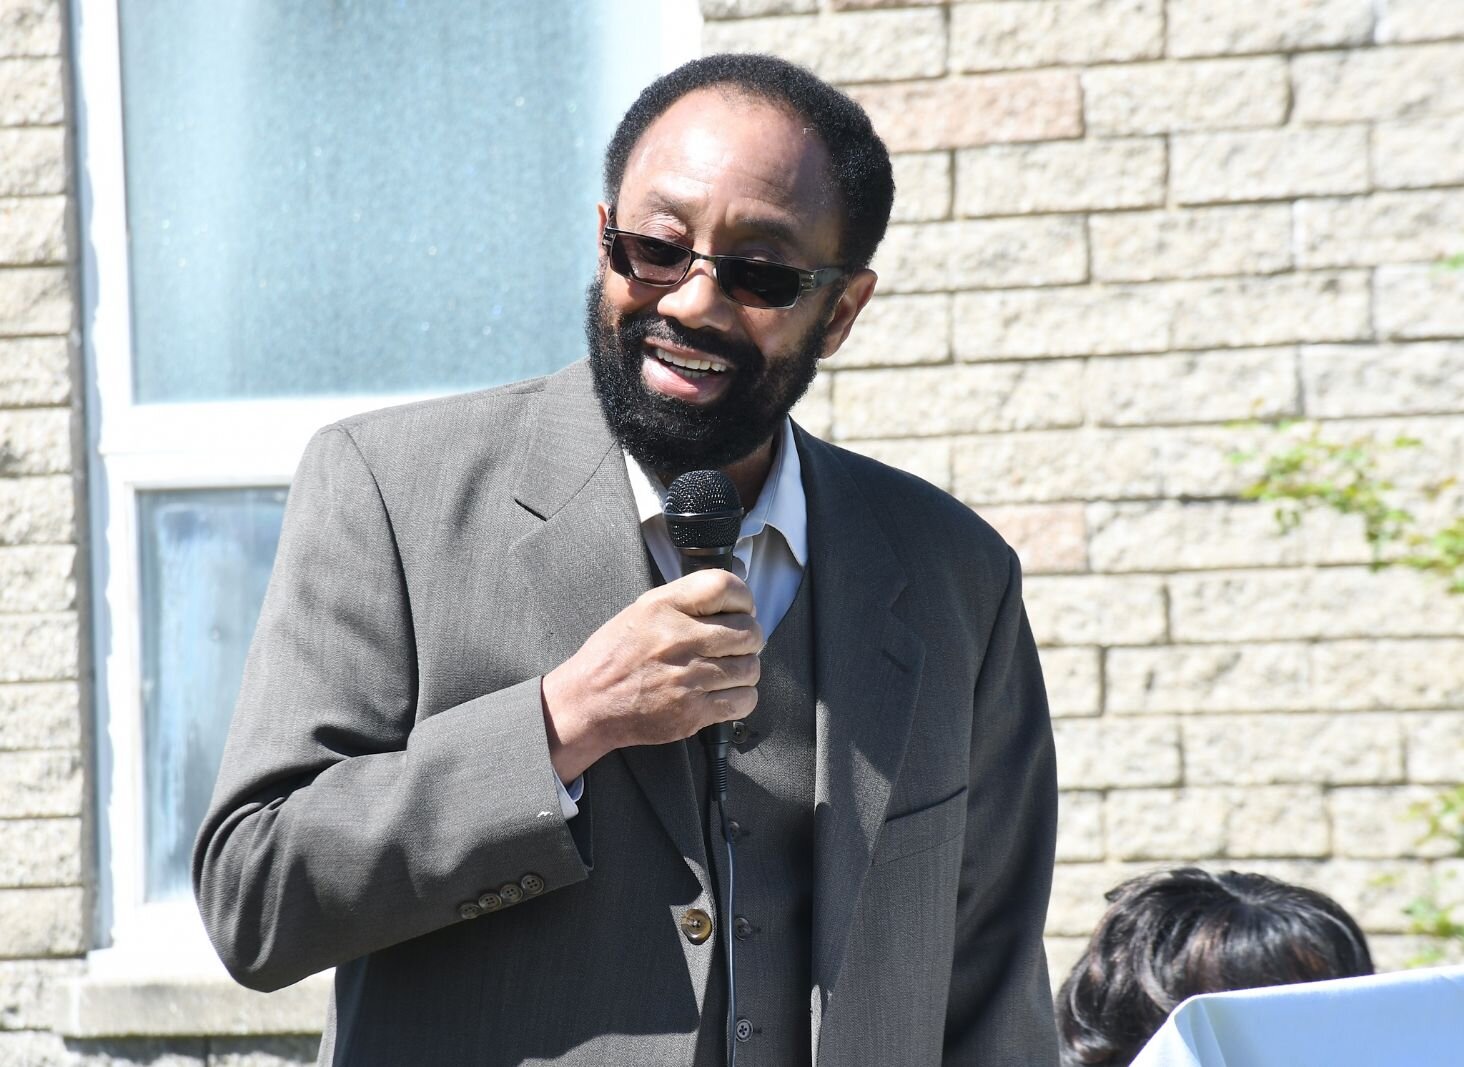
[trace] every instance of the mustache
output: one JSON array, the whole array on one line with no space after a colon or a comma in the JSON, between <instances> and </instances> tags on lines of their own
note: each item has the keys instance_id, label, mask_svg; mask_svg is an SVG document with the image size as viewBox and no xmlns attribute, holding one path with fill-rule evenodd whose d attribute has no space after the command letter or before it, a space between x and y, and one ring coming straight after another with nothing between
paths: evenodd
<instances>
[{"instance_id":1,"label":"mustache","mask_svg":"<svg viewBox=\"0 0 1464 1067\"><path fill-rule=\"evenodd\" d=\"M709 329L689 329L680 323L656 314L643 312L636 315L623 318L618 329L622 349L628 353L637 353L644 342L650 339L656 339L725 359L738 371L759 370L763 362L763 354L754 344L731 339L717 331Z\"/></svg>"}]
</instances>

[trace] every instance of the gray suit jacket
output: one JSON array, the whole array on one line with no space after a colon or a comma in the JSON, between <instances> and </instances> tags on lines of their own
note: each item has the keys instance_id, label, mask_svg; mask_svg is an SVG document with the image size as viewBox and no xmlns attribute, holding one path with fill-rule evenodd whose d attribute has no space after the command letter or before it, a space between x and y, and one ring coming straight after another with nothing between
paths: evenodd
<instances>
[{"instance_id":1,"label":"gray suit jacket","mask_svg":"<svg viewBox=\"0 0 1464 1067\"><path fill-rule=\"evenodd\" d=\"M345 1064L690 1064L703 1025L719 1033L721 1019L699 1015L715 944L690 945L678 925L688 907L709 907L713 889L684 745L622 749L590 768L581 815L562 819L545 741L538 678L653 583L620 453L601 418L583 362L547 379L354 417L318 433L302 460L211 808L194 849L194 884L207 929L231 974L250 988L274 989L335 965L335 995L321 1062ZM1050 1064L1057 1058L1041 938L1054 850L1056 799L1050 723L1013 552L970 510L919 480L799 433L815 591L817 718L812 1023L817 1064ZM476 918L468 904L509 884L502 908Z\"/></svg>"}]
</instances>

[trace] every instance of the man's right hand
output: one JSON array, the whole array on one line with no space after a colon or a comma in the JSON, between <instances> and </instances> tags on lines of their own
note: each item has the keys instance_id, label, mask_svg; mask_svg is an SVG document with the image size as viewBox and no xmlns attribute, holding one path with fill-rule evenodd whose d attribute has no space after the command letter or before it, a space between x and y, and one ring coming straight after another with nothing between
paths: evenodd
<instances>
[{"instance_id":1,"label":"man's right hand","mask_svg":"<svg viewBox=\"0 0 1464 1067\"><path fill-rule=\"evenodd\" d=\"M543 677L542 696L551 757L556 772L566 784L607 753L621 747L670 743L691 736L706 725L746 717L756 705L763 634L754 617L753 595L743 581L725 570L695 572L644 594L597 630L571 658Z\"/></svg>"}]
</instances>

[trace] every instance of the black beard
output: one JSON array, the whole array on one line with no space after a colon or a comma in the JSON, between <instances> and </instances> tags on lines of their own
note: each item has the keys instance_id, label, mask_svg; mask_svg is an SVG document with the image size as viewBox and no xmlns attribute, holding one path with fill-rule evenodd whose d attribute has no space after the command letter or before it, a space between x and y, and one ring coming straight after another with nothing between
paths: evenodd
<instances>
[{"instance_id":1,"label":"black beard","mask_svg":"<svg viewBox=\"0 0 1464 1067\"><path fill-rule=\"evenodd\" d=\"M734 342L715 330L692 330L649 310L615 321L613 310L605 305L602 275L588 287L585 328L595 392L613 436L634 459L668 480L691 470L724 468L752 454L779 430L782 421L814 380L829 324L820 320L795 344L793 351L769 361L754 344ZM644 343L651 336L730 361L733 378L725 393L709 406L698 406L651 391L642 378Z\"/></svg>"}]
</instances>

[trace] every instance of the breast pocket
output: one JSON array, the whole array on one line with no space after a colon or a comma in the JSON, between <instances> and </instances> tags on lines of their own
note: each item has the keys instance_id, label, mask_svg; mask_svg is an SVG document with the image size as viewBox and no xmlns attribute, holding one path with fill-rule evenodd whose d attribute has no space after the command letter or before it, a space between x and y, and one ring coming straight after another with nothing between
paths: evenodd
<instances>
[{"instance_id":1,"label":"breast pocket","mask_svg":"<svg viewBox=\"0 0 1464 1067\"><path fill-rule=\"evenodd\" d=\"M888 819L883 826L872 856L872 865L880 865L935 848L961 835L965 825L967 787L963 786L954 794L929 806Z\"/></svg>"}]
</instances>

